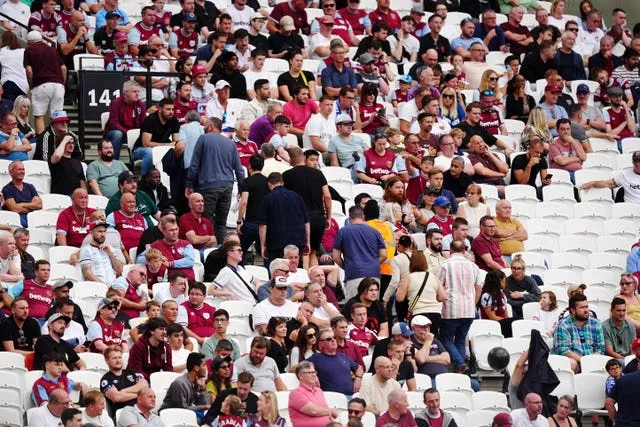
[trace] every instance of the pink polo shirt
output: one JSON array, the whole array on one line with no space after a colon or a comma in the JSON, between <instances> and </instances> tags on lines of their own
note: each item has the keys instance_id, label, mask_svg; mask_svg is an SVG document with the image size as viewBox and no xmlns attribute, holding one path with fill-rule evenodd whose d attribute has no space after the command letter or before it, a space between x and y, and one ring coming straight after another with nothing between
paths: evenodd
<instances>
[{"instance_id":1,"label":"pink polo shirt","mask_svg":"<svg viewBox=\"0 0 640 427\"><path fill-rule=\"evenodd\" d=\"M292 126L296 128L304 130L306 125L312 114L315 114L318 110L318 105L316 101L309 99L303 107L299 107L295 104L293 100L288 101L283 108L283 115L289 117L292 122Z\"/></svg>"},{"instance_id":2,"label":"pink polo shirt","mask_svg":"<svg viewBox=\"0 0 640 427\"><path fill-rule=\"evenodd\" d=\"M321 407L329 408L322 390L320 387L314 387L310 389L303 385L301 385L290 393L288 407L292 426L319 427L324 427L331 421L329 416L321 416L315 417L306 415L299 410L308 403L312 403Z\"/></svg>"}]
</instances>

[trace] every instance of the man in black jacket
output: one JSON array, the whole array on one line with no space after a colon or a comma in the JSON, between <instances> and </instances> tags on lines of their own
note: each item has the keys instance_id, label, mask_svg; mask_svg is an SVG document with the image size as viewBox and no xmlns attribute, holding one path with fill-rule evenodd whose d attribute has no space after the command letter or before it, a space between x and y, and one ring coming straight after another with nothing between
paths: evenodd
<instances>
[{"instance_id":1,"label":"man in black jacket","mask_svg":"<svg viewBox=\"0 0 640 427\"><path fill-rule=\"evenodd\" d=\"M237 387L220 392L205 415L203 422L204 424L211 425L213 421L221 412L221 406L227 396L232 395L238 396L241 400L243 404L243 407L238 415L246 419L248 415L257 413L257 405L258 399L257 395L251 392L254 380L254 378L252 374L248 372L242 372L238 374Z\"/></svg>"}]
</instances>

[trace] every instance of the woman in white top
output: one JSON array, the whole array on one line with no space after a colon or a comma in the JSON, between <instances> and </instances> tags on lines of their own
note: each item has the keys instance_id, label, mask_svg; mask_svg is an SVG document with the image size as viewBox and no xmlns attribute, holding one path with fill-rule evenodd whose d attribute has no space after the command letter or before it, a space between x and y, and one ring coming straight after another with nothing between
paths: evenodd
<instances>
[{"instance_id":1,"label":"woman in white top","mask_svg":"<svg viewBox=\"0 0 640 427\"><path fill-rule=\"evenodd\" d=\"M242 262L243 252L240 243L236 241L227 241L222 245L221 250L226 256L227 265L222 268L208 289L208 294L217 297L227 297L231 299L241 300L253 304L257 304L257 289L260 284L258 280L240 264Z\"/></svg>"},{"instance_id":2,"label":"woman in white top","mask_svg":"<svg viewBox=\"0 0 640 427\"><path fill-rule=\"evenodd\" d=\"M13 101L18 95L28 95L29 91L29 87L26 75L26 71L23 65L23 60L25 49L20 47L17 36L10 31L6 31L2 34L0 53L0 64L2 64L2 68L0 76L0 84L2 84L4 92L3 98L9 99Z\"/></svg>"},{"instance_id":3,"label":"woman in white top","mask_svg":"<svg viewBox=\"0 0 640 427\"><path fill-rule=\"evenodd\" d=\"M566 18L563 16L565 9L566 4L565 0L553 0L550 10L550 13L548 17L548 24L556 27L562 32L564 32L566 22Z\"/></svg>"},{"instance_id":4,"label":"woman in white top","mask_svg":"<svg viewBox=\"0 0 640 427\"><path fill-rule=\"evenodd\" d=\"M469 225L468 235L474 238L479 234L479 223L481 218L487 215L491 215L491 211L489 207L482 196L482 190L480 186L476 184L472 184L467 187L466 194L466 201L460 203L458 207L457 217L461 217L466 219Z\"/></svg>"},{"instance_id":5,"label":"woman in white top","mask_svg":"<svg viewBox=\"0 0 640 427\"><path fill-rule=\"evenodd\" d=\"M442 302L447 300L447 295L446 291L436 275L428 273L428 263L424 252L420 251L416 251L412 253L409 269L410 274L401 280L396 295L396 300L401 303L406 299L408 302L408 309L413 315L422 314L428 317L432 321L431 330L433 334L437 336L439 328L441 322Z\"/></svg>"},{"instance_id":6,"label":"woman in white top","mask_svg":"<svg viewBox=\"0 0 640 427\"><path fill-rule=\"evenodd\" d=\"M318 352L318 344L319 328L314 324L309 324L301 327L298 333L295 345L291 350L289 367L290 365L291 372L294 372L297 365L301 362L311 357L314 353Z\"/></svg>"}]
</instances>

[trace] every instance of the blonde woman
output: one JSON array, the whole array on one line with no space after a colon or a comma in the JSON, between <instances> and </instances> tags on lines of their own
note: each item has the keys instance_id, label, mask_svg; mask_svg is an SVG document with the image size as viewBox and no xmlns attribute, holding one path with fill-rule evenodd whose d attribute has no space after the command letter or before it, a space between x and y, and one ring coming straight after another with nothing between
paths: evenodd
<instances>
[{"instance_id":1,"label":"blonde woman","mask_svg":"<svg viewBox=\"0 0 640 427\"><path fill-rule=\"evenodd\" d=\"M531 110L527 124L524 129L521 136L522 140L521 145L521 151L527 151L531 138L536 138L541 140L544 144L544 148L545 152L548 152L550 144L553 142L553 138L546 123L546 113L541 107L537 106Z\"/></svg>"},{"instance_id":2,"label":"blonde woman","mask_svg":"<svg viewBox=\"0 0 640 427\"><path fill-rule=\"evenodd\" d=\"M551 5L550 12L548 19L548 25L554 26L564 32L565 25L567 20L563 15L565 10L566 4L565 0L554 0Z\"/></svg>"},{"instance_id":3,"label":"blonde woman","mask_svg":"<svg viewBox=\"0 0 640 427\"><path fill-rule=\"evenodd\" d=\"M446 87L441 91L440 104L440 110L443 119L447 120L452 128L457 125L466 118L465 109L455 90L450 87Z\"/></svg>"},{"instance_id":4,"label":"blonde woman","mask_svg":"<svg viewBox=\"0 0 640 427\"><path fill-rule=\"evenodd\" d=\"M271 391L264 391L259 395L257 406L257 413L249 415L246 421L246 427L289 427L289 425L285 419L279 415L277 397L275 393Z\"/></svg>"},{"instance_id":5,"label":"blonde woman","mask_svg":"<svg viewBox=\"0 0 640 427\"><path fill-rule=\"evenodd\" d=\"M29 123L29 114L31 106L31 102L28 97L23 95L19 95L14 101L14 105L13 112L17 119L19 131L32 143L36 143L36 136L35 131Z\"/></svg>"},{"instance_id":6,"label":"blonde woman","mask_svg":"<svg viewBox=\"0 0 640 427\"><path fill-rule=\"evenodd\" d=\"M480 94L484 91L494 91L494 106L498 106L502 112L504 110L504 106L502 101L502 97L506 94L506 87L500 88L498 83L499 81L499 76L493 69L488 69L483 72L479 86L474 92L473 97L474 102L480 102Z\"/></svg>"},{"instance_id":7,"label":"blonde woman","mask_svg":"<svg viewBox=\"0 0 640 427\"><path fill-rule=\"evenodd\" d=\"M467 187L466 194L466 201L461 202L458 207L457 217L461 217L466 219L469 225L468 235L474 238L477 237L480 231L479 226L480 219L484 216L491 215L491 211L484 198L482 195L482 190L480 186L476 184L472 184Z\"/></svg>"}]
</instances>

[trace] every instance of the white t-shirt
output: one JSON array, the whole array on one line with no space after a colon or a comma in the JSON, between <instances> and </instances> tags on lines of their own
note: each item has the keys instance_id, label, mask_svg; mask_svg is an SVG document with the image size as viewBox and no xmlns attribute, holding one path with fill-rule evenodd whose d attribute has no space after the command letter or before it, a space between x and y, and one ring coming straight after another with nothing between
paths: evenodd
<instances>
[{"instance_id":1,"label":"white t-shirt","mask_svg":"<svg viewBox=\"0 0 640 427\"><path fill-rule=\"evenodd\" d=\"M219 288L225 291L228 291L234 294L238 300L240 300L255 304L256 300L243 281L233 272L229 266L225 266L218 274L213 283ZM243 267L239 266L235 268L237 272L242 278L247 285L253 288L254 276Z\"/></svg>"},{"instance_id":2,"label":"white t-shirt","mask_svg":"<svg viewBox=\"0 0 640 427\"><path fill-rule=\"evenodd\" d=\"M68 342L74 346L82 344L86 341L86 337L82 325L72 319L71 322L66 326L64 334L62 338L64 341ZM41 335L49 335L48 325L46 323L41 326Z\"/></svg>"},{"instance_id":3,"label":"white t-shirt","mask_svg":"<svg viewBox=\"0 0 640 427\"><path fill-rule=\"evenodd\" d=\"M415 52L418 52L420 47L420 43L418 39L409 33L408 37L402 38L402 44L405 51L411 55ZM398 41L396 37L389 37L387 40L389 41L390 47L392 51L396 48ZM402 63L407 63L410 61L405 57L403 57Z\"/></svg>"},{"instance_id":4,"label":"white t-shirt","mask_svg":"<svg viewBox=\"0 0 640 427\"><path fill-rule=\"evenodd\" d=\"M252 15L254 11L251 7L245 6L244 9L240 10L234 5L236 4L232 4L226 9L226 13L230 15L232 19L233 25L234 30L242 29L249 30L250 28L250 20Z\"/></svg>"},{"instance_id":5,"label":"white t-shirt","mask_svg":"<svg viewBox=\"0 0 640 427\"><path fill-rule=\"evenodd\" d=\"M21 264L19 255L17 255L12 258L10 258L4 259L0 258L0 274L8 274L10 265L10 263L13 263L16 268L19 269Z\"/></svg>"},{"instance_id":6,"label":"white t-shirt","mask_svg":"<svg viewBox=\"0 0 640 427\"><path fill-rule=\"evenodd\" d=\"M91 265L91 269L94 275L95 275L99 278L101 282L109 286L115 281L116 277L109 255L101 248L96 247L92 245L82 245L80 252L80 256L79 265ZM115 249L109 245L105 245L109 247L111 252L115 254Z\"/></svg>"},{"instance_id":7,"label":"white t-shirt","mask_svg":"<svg viewBox=\"0 0 640 427\"><path fill-rule=\"evenodd\" d=\"M191 352L183 347L179 350L171 350L172 358L172 363L174 367L179 365L186 364L187 359L189 355ZM185 369L180 373L185 373L188 371Z\"/></svg>"},{"instance_id":8,"label":"white t-shirt","mask_svg":"<svg viewBox=\"0 0 640 427\"><path fill-rule=\"evenodd\" d=\"M313 147L310 140L310 136L319 136L322 143L328 147L330 139L337 134L335 123L335 118L332 122L330 115L329 118L325 118L319 113L312 116L307 123L303 136L303 149L309 149Z\"/></svg>"},{"instance_id":9,"label":"white t-shirt","mask_svg":"<svg viewBox=\"0 0 640 427\"><path fill-rule=\"evenodd\" d=\"M417 118L419 111L416 104L414 100L410 100L402 105L398 110L398 119L406 121L411 125L417 122Z\"/></svg>"},{"instance_id":10,"label":"white t-shirt","mask_svg":"<svg viewBox=\"0 0 640 427\"><path fill-rule=\"evenodd\" d=\"M313 316L314 317L321 320L325 320L329 321L330 317L329 313L325 310L323 306L319 306L321 307L314 307L314 311ZM331 303L326 303L330 306L337 311L338 311L335 306Z\"/></svg>"},{"instance_id":11,"label":"white t-shirt","mask_svg":"<svg viewBox=\"0 0 640 427\"><path fill-rule=\"evenodd\" d=\"M8 81L13 81L23 92L28 93L29 91L29 87L23 62L24 53L25 49L21 48L12 50L7 47L0 48L0 62L2 65L2 70L0 82L2 84Z\"/></svg>"},{"instance_id":12,"label":"white t-shirt","mask_svg":"<svg viewBox=\"0 0 640 427\"><path fill-rule=\"evenodd\" d=\"M633 203L640 204L640 175L635 173L632 168L627 168L615 171L613 175L613 180L615 181L616 185L624 188L624 201L628 203Z\"/></svg>"},{"instance_id":13,"label":"white t-shirt","mask_svg":"<svg viewBox=\"0 0 640 427\"><path fill-rule=\"evenodd\" d=\"M451 131L451 127L448 121L445 119L437 117L435 122L430 133L438 137L442 135L447 134ZM410 131L412 133L419 133L420 129L419 123L416 121L411 124Z\"/></svg>"},{"instance_id":14,"label":"white t-shirt","mask_svg":"<svg viewBox=\"0 0 640 427\"><path fill-rule=\"evenodd\" d=\"M97 426L106 427L114 427L113 421L104 409L100 416L96 417L89 417L86 413L86 409L82 409L82 424L93 424Z\"/></svg>"},{"instance_id":15,"label":"white t-shirt","mask_svg":"<svg viewBox=\"0 0 640 427\"><path fill-rule=\"evenodd\" d=\"M30 8L25 4L20 1L16 3L12 3L11 1L5 1L0 8L0 12L27 26L31 13ZM5 22L9 20L3 16L0 16L0 22ZM9 23L13 28L17 27L16 23L10 22Z\"/></svg>"},{"instance_id":16,"label":"white t-shirt","mask_svg":"<svg viewBox=\"0 0 640 427\"><path fill-rule=\"evenodd\" d=\"M530 420L525 408L521 408L512 411L511 414L513 422L513 427L550 427L547 419L540 414L538 414L537 418L533 421Z\"/></svg>"},{"instance_id":17,"label":"white t-shirt","mask_svg":"<svg viewBox=\"0 0 640 427\"><path fill-rule=\"evenodd\" d=\"M286 299L284 304L279 306L275 305L267 298L254 307L253 320L254 326L263 326L267 324L270 318L275 317L284 317L287 319L295 318L298 310L298 303Z\"/></svg>"},{"instance_id":18,"label":"white t-shirt","mask_svg":"<svg viewBox=\"0 0 640 427\"><path fill-rule=\"evenodd\" d=\"M298 268L294 274L290 272L287 281L288 284L295 283L303 283L305 284L310 282L310 278L309 278L307 270L299 268Z\"/></svg>"},{"instance_id":19,"label":"white t-shirt","mask_svg":"<svg viewBox=\"0 0 640 427\"><path fill-rule=\"evenodd\" d=\"M320 46L323 47L329 47L331 40L339 37L332 34L328 37L324 36L319 32L310 37L309 44L309 59L324 59L329 56L321 56L315 53L315 49Z\"/></svg>"},{"instance_id":20,"label":"white t-shirt","mask_svg":"<svg viewBox=\"0 0 640 427\"><path fill-rule=\"evenodd\" d=\"M153 288L153 300L157 302L161 307L163 303L168 300L174 300L178 305L178 316L176 322L182 325L186 325L188 321L188 316L185 308L181 304L189 299L186 295L182 294L176 297L173 297L170 292L170 283L156 283Z\"/></svg>"},{"instance_id":21,"label":"white t-shirt","mask_svg":"<svg viewBox=\"0 0 640 427\"><path fill-rule=\"evenodd\" d=\"M62 423L60 418L53 415L49 410L48 405L44 405L34 410L31 414L29 425L29 427L59 427Z\"/></svg>"},{"instance_id":22,"label":"white t-shirt","mask_svg":"<svg viewBox=\"0 0 640 427\"><path fill-rule=\"evenodd\" d=\"M162 89L152 87L151 92L152 97L152 101L157 102L161 101L165 96L166 92ZM165 61L154 61L153 65L150 68L151 71L158 72L162 72L164 71L158 63L161 62L167 62ZM142 102L146 102L146 90L140 90L140 99ZM147 71L146 67L138 66L140 67L132 67L130 71ZM167 80L167 77L157 75L152 77L155 79Z\"/></svg>"}]
</instances>

